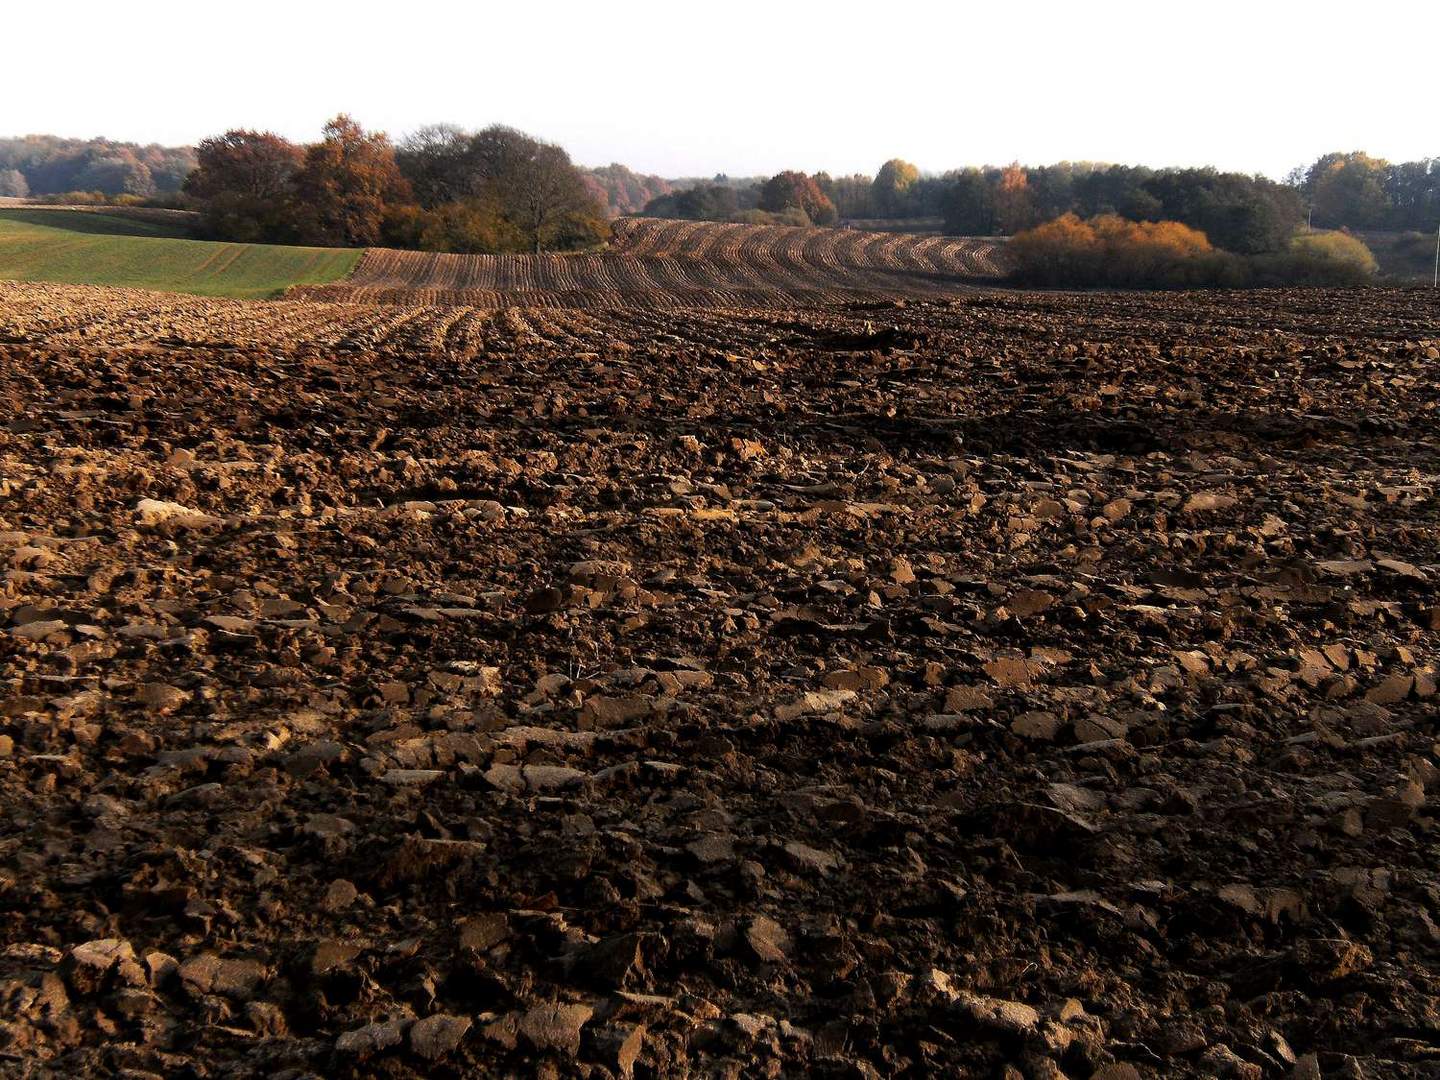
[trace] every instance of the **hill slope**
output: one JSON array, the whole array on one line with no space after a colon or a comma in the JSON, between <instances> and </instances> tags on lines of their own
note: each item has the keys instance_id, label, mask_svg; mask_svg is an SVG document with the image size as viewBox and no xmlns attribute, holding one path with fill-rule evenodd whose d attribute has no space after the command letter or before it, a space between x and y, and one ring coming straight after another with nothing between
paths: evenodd
<instances>
[{"instance_id":1,"label":"hill slope","mask_svg":"<svg viewBox=\"0 0 1440 1080\"><path fill-rule=\"evenodd\" d=\"M735 307L949 296L976 279L995 278L1001 271L1001 245L994 240L841 230L626 218L617 222L609 250L595 254L537 255L461 255L370 249L345 282L292 293L314 299L469 305L481 307Z\"/></svg>"},{"instance_id":2,"label":"hill slope","mask_svg":"<svg viewBox=\"0 0 1440 1080\"><path fill-rule=\"evenodd\" d=\"M341 279L354 268L362 253L358 250L210 242L180 238L175 225L124 215L75 211L0 209L0 278L137 287L212 296L259 298L277 295L290 286L320 284Z\"/></svg>"}]
</instances>

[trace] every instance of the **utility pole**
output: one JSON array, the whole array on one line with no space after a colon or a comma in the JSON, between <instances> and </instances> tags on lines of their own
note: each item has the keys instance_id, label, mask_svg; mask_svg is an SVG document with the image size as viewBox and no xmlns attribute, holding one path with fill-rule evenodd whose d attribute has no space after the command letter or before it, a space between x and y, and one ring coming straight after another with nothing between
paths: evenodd
<instances>
[{"instance_id":1,"label":"utility pole","mask_svg":"<svg viewBox=\"0 0 1440 1080\"><path fill-rule=\"evenodd\" d=\"M1440 288L1440 226L1437 226L1436 253L1435 267L1434 276L1432 280L1432 288Z\"/></svg>"}]
</instances>

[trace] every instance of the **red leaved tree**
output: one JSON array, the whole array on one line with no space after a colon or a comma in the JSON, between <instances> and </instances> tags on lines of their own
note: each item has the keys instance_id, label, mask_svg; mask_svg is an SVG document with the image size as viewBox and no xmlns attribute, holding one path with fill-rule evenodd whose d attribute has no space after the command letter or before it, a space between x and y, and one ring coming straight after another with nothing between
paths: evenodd
<instances>
[{"instance_id":1,"label":"red leaved tree","mask_svg":"<svg viewBox=\"0 0 1440 1080\"><path fill-rule=\"evenodd\" d=\"M280 200L287 194L291 180L304 161L304 150L275 133L246 130L231 130L222 135L202 140L196 149L197 167L185 181L183 191L200 199L211 199L222 193L259 199Z\"/></svg>"},{"instance_id":2,"label":"red leaved tree","mask_svg":"<svg viewBox=\"0 0 1440 1080\"><path fill-rule=\"evenodd\" d=\"M220 136L204 139L196 149L197 166L185 180L183 191L203 201L202 219L207 232L215 238L240 241L293 240L291 185L304 160L304 149L273 133L233 129Z\"/></svg>"},{"instance_id":3,"label":"red leaved tree","mask_svg":"<svg viewBox=\"0 0 1440 1080\"><path fill-rule=\"evenodd\" d=\"M759 201L759 208L772 213L781 213L792 208L802 210L812 222L818 225L831 225L838 219L834 204L824 193L814 179L801 172L785 171L770 178L762 188Z\"/></svg>"}]
</instances>

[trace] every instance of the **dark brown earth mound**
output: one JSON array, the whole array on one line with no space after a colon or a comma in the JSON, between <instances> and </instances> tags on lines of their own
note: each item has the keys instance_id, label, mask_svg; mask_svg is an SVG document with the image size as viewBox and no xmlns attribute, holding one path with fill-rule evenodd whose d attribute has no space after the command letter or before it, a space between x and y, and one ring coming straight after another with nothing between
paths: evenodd
<instances>
[{"instance_id":1,"label":"dark brown earth mound","mask_svg":"<svg viewBox=\"0 0 1440 1080\"><path fill-rule=\"evenodd\" d=\"M0 302L0 534L4 692L0 720L0 1074L23 1076L966 1076L1121 1080L1136 1077L1434 1077L1440 1069L1436 743L1440 306L1425 292L1070 297L968 296L952 303L769 312L508 314L462 324L454 308L380 317L364 306L242 305L48 286L3 286Z\"/></svg>"}]
</instances>

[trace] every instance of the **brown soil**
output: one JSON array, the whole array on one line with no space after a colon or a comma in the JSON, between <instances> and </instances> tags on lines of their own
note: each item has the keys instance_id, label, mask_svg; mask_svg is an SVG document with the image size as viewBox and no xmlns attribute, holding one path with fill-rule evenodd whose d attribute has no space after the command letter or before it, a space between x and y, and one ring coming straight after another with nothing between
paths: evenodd
<instances>
[{"instance_id":1,"label":"brown soil","mask_svg":"<svg viewBox=\"0 0 1440 1080\"><path fill-rule=\"evenodd\" d=\"M1151 296L969 295L945 302L766 311L516 311L213 302L102 289L0 284L0 657L0 1075L150 1077L747 1076L1216 1077L1434 1077L1440 1069L1440 872L1430 788L1437 786L1440 305L1428 292L1369 291Z\"/></svg>"},{"instance_id":2,"label":"brown soil","mask_svg":"<svg viewBox=\"0 0 1440 1080\"><path fill-rule=\"evenodd\" d=\"M615 222L608 250L597 254L519 255L460 255L370 248L345 282L291 289L293 297L323 301L445 304L484 307L607 308L740 308L920 297L951 297L975 281L998 278L1003 272L1002 241L940 236L918 237L850 229L806 228L624 218Z\"/></svg>"}]
</instances>

